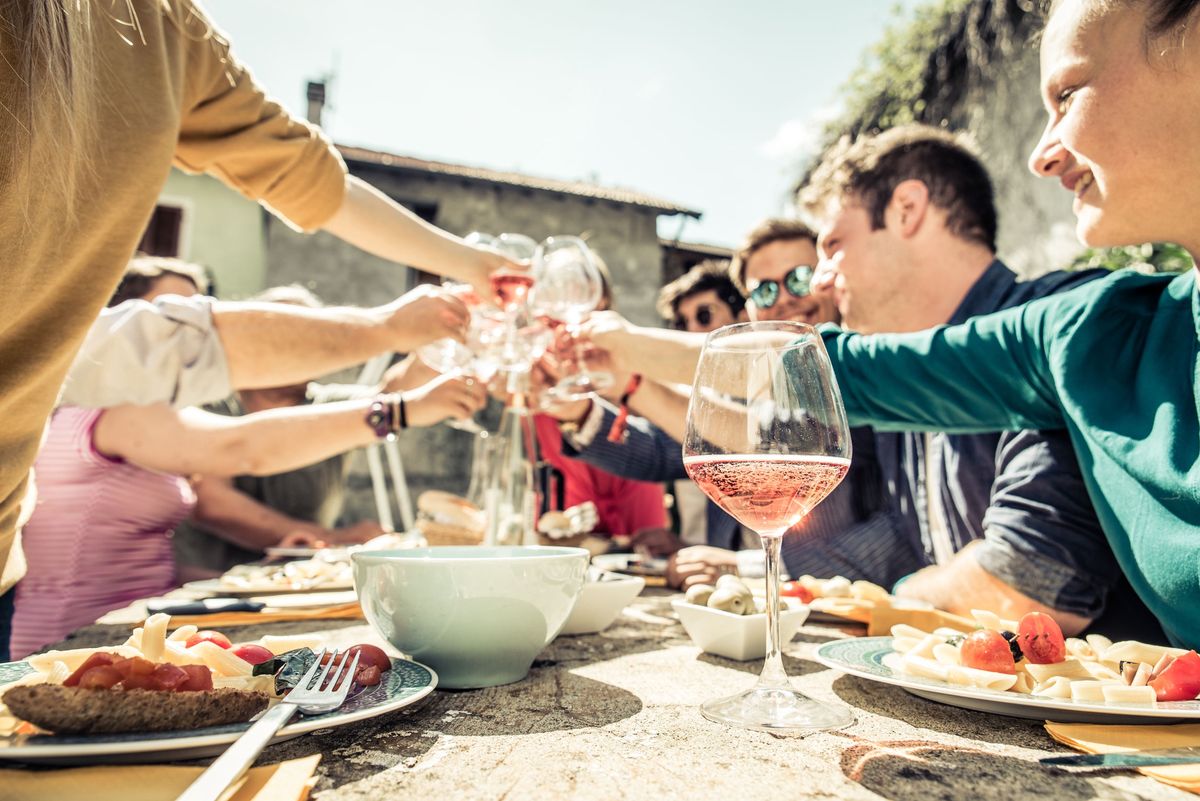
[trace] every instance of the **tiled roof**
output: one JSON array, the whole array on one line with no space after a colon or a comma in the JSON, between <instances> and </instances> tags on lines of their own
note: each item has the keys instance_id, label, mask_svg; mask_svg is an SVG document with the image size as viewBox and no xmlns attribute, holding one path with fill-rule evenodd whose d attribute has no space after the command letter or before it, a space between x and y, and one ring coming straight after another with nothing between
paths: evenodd
<instances>
[{"instance_id":1,"label":"tiled roof","mask_svg":"<svg viewBox=\"0 0 1200 801\"><path fill-rule=\"evenodd\" d=\"M699 219L702 213L662 199L624 188L598 186L591 183L543 178L512 172L504 172L478 167L426 160L353 146L336 145L346 160L417 172L438 174L610 201L648 208L668 214L683 214Z\"/></svg>"}]
</instances>

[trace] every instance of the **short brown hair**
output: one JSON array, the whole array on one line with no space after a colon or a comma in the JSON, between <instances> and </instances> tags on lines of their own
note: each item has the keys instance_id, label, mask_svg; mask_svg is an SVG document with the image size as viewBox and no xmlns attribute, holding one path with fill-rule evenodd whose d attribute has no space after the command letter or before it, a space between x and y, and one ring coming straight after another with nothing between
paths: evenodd
<instances>
[{"instance_id":1,"label":"short brown hair","mask_svg":"<svg viewBox=\"0 0 1200 801\"><path fill-rule=\"evenodd\" d=\"M985 168L964 136L936 127L918 124L908 124L854 140L844 137L831 147L812 174L809 183L799 193L800 204L811 214L820 216L830 203L850 199L862 204L868 213L875 231L884 227L886 209L897 186L905 180L919 180L928 188L932 204L947 213L947 228L958 237L995 250L997 219L992 182Z\"/></svg>"},{"instance_id":2,"label":"short brown hair","mask_svg":"<svg viewBox=\"0 0 1200 801\"><path fill-rule=\"evenodd\" d=\"M679 304L686 299L706 291L713 291L723 303L729 306L733 317L737 317L745 306L745 298L734 284L730 275L730 261L710 259L698 263L681 276L664 286L660 291L655 308L664 320L673 320L678 312Z\"/></svg>"},{"instance_id":3,"label":"short brown hair","mask_svg":"<svg viewBox=\"0 0 1200 801\"><path fill-rule=\"evenodd\" d=\"M150 291L158 280L165 275L175 275L191 282L197 287L198 293L205 294L209 293L210 283L206 271L202 266L177 259L140 254L130 261L122 278L107 305L111 307L131 299L141 298Z\"/></svg>"},{"instance_id":4,"label":"short brown hair","mask_svg":"<svg viewBox=\"0 0 1200 801\"><path fill-rule=\"evenodd\" d=\"M817 234L804 222L795 219L771 218L759 224L749 233L741 246L735 253L731 262L729 275L738 291L745 297L749 294L745 279L746 263L757 250L776 241L788 241L806 238L816 244Z\"/></svg>"}]
</instances>

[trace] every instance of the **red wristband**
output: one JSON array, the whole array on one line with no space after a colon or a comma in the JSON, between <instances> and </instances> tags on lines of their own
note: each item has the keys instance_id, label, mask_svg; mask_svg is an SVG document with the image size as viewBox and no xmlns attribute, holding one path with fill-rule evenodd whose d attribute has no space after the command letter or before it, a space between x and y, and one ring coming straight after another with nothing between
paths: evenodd
<instances>
[{"instance_id":1,"label":"red wristband","mask_svg":"<svg viewBox=\"0 0 1200 801\"><path fill-rule=\"evenodd\" d=\"M607 436L608 441L615 443L623 442L628 438L627 421L629 413L628 404L630 398L640 386L642 375L635 373L630 376L629 381L625 387L620 400L620 408Z\"/></svg>"}]
</instances>

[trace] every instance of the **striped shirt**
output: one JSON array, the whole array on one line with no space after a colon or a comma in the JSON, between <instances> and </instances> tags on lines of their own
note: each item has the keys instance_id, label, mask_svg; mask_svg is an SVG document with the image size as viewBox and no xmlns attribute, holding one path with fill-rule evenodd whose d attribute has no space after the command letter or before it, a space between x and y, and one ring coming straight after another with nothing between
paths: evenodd
<instances>
[{"instance_id":1,"label":"striped shirt","mask_svg":"<svg viewBox=\"0 0 1200 801\"><path fill-rule=\"evenodd\" d=\"M170 532L189 512L196 499L184 478L155 472L100 454L93 445L93 430L103 411L61 406L51 419L47 438L35 464L39 503L22 536L29 570L17 586L11 646L14 658L20 658L134 600L163 593L175 586Z\"/></svg>"}]
</instances>

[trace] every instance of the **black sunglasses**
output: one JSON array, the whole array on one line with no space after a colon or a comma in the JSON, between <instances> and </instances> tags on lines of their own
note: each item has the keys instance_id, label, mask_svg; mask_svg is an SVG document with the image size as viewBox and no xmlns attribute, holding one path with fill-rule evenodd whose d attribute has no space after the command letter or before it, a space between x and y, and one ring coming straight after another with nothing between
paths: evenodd
<instances>
[{"instance_id":1,"label":"black sunglasses","mask_svg":"<svg viewBox=\"0 0 1200 801\"><path fill-rule=\"evenodd\" d=\"M814 267L807 265L799 265L789 270L784 277L782 283L793 297L800 298L807 296L811 291L811 285L814 274ZM749 299L759 309L769 309L778 302L780 295L780 282L773 279L769 279L760 282L749 292Z\"/></svg>"},{"instance_id":2,"label":"black sunglasses","mask_svg":"<svg viewBox=\"0 0 1200 801\"><path fill-rule=\"evenodd\" d=\"M706 304L702 304L696 308L695 317L695 322L702 327L708 327L714 318L715 310L713 306ZM674 320L674 327L678 330L686 330L688 326L688 319L682 315L677 315Z\"/></svg>"}]
</instances>

